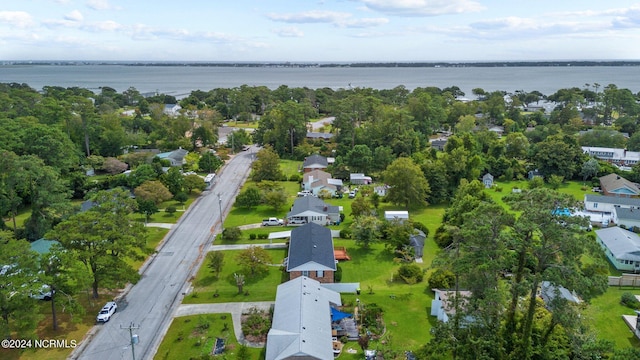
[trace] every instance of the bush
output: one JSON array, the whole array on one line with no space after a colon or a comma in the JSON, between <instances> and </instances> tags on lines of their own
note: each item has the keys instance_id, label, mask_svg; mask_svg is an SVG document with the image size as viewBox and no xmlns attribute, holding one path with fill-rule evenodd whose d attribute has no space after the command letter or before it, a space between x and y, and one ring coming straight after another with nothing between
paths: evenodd
<instances>
[{"instance_id":1,"label":"bush","mask_svg":"<svg viewBox=\"0 0 640 360\"><path fill-rule=\"evenodd\" d=\"M414 284L422 281L424 276L424 272L422 268L418 265L414 263L409 264L405 264L401 265L398 271L398 276L402 279L408 284Z\"/></svg>"},{"instance_id":2,"label":"bush","mask_svg":"<svg viewBox=\"0 0 640 360\"><path fill-rule=\"evenodd\" d=\"M269 235L270 234L262 233L260 234L258 234L258 239L267 239Z\"/></svg>"},{"instance_id":3,"label":"bush","mask_svg":"<svg viewBox=\"0 0 640 360\"><path fill-rule=\"evenodd\" d=\"M334 274L334 280L336 283L341 281L342 277L342 268L338 265Z\"/></svg>"},{"instance_id":4,"label":"bush","mask_svg":"<svg viewBox=\"0 0 640 360\"><path fill-rule=\"evenodd\" d=\"M351 239L352 237L352 235L351 230L347 229L341 229L339 234L340 238L347 239Z\"/></svg>"},{"instance_id":5,"label":"bush","mask_svg":"<svg viewBox=\"0 0 640 360\"><path fill-rule=\"evenodd\" d=\"M413 227L421 231L427 236L429 235L429 229L424 224L420 222L414 221L413 223Z\"/></svg>"},{"instance_id":6,"label":"bush","mask_svg":"<svg viewBox=\"0 0 640 360\"><path fill-rule=\"evenodd\" d=\"M429 278L428 283L429 289L451 289L455 281L455 276L451 271L440 269L438 269L433 272Z\"/></svg>"},{"instance_id":7,"label":"bush","mask_svg":"<svg viewBox=\"0 0 640 360\"><path fill-rule=\"evenodd\" d=\"M222 233L222 239L228 241L234 241L234 242L239 240L243 237L242 236L241 230L237 227L228 227L230 228L225 228Z\"/></svg>"},{"instance_id":8,"label":"bush","mask_svg":"<svg viewBox=\"0 0 640 360\"><path fill-rule=\"evenodd\" d=\"M290 176L288 180L291 182L300 182L301 180L301 179L300 175L296 174L294 174Z\"/></svg>"},{"instance_id":9,"label":"bush","mask_svg":"<svg viewBox=\"0 0 640 360\"><path fill-rule=\"evenodd\" d=\"M167 207L166 206L165 211L166 213L171 214L175 213L177 210L175 206L171 205Z\"/></svg>"},{"instance_id":10,"label":"bush","mask_svg":"<svg viewBox=\"0 0 640 360\"><path fill-rule=\"evenodd\" d=\"M640 307L640 302L632 293L626 292L622 294L621 299L621 304L632 309L639 309Z\"/></svg>"},{"instance_id":11,"label":"bush","mask_svg":"<svg viewBox=\"0 0 640 360\"><path fill-rule=\"evenodd\" d=\"M258 236L254 233L253 233L249 234L250 241L251 240L255 240L257 237Z\"/></svg>"}]
</instances>

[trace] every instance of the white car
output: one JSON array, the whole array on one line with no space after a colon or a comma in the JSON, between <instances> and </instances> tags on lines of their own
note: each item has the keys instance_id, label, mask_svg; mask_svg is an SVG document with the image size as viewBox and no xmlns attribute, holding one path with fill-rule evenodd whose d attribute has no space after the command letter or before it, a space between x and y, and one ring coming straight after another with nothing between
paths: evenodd
<instances>
[{"instance_id":1,"label":"white car","mask_svg":"<svg viewBox=\"0 0 640 360\"><path fill-rule=\"evenodd\" d=\"M97 322L108 322L115 312L116 312L117 308L117 304L114 302L107 302L100 311L96 319Z\"/></svg>"},{"instance_id":2,"label":"white car","mask_svg":"<svg viewBox=\"0 0 640 360\"><path fill-rule=\"evenodd\" d=\"M304 190L297 193L298 198L299 197L314 196L314 194L310 191L308 190Z\"/></svg>"},{"instance_id":3,"label":"white car","mask_svg":"<svg viewBox=\"0 0 640 360\"><path fill-rule=\"evenodd\" d=\"M52 299L52 292L51 288L47 285L43 285L40 290L36 293L34 293L30 294L30 297L37 300L43 300L48 301Z\"/></svg>"}]
</instances>

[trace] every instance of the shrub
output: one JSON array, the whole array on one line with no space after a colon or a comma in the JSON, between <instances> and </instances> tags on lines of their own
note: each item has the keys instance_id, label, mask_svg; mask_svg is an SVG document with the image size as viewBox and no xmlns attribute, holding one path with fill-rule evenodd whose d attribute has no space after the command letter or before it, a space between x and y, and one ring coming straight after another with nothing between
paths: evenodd
<instances>
[{"instance_id":1,"label":"shrub","mask_svg":"<svg viewBox=\"0 0 640 360\"><path fill-rule=\"evenodd\" d=\"M262 233L260 234L258 234L258 239L267 239L269 235L270 234Z\"/></svg>"},{"instance_id":2,"label":"shrub","mask_svg":"<svg viewBox=\"0 0 640 360\"><path fill-rule=\"evenodd\" d=\"M334 274L334 280L336 283L341 281L342 277L342 268L338 265Z\"/></svg>"},{"instance_id":3,"label":"shrub","mask_svg":"<svg viewBox=\"0 0 640 360\"><path fill-rule=\"evenodd\" d=\"M177 210L175 206L171 205L167 207L166 206L165 211L166 213L171 214L175 213Z\"/></svg>"},{"instance_id":4,"label":"shrub","mask_svg":"<svg viewBox=\"0 0 640 360\"><path fill-rule=\"evenodd\" d=\"M340 238L346 239L350 239L352 238L352 234L350 230L348 229L341 229L339 234Z\"/></svg>"},{"instance_id":5,"label":"shrub","mask_svg":"<svg viewBox=\"0 0 640 360\"><path fill-rule=\"evenodd\" d=\"M225 228L222 233L222 239L228 241L235 241L233 242L240 240L242 236L241 230L237 227L228 227L230 228Z\"/></svg>"},{"instance_id":6,"label":"shrub","mask_svg":"<svg viewBox=\"0 0 640 360\"><path fill-rule=\"evenodd\" d=\"M253 233L249 234L250 241L251 240L255 240L257 237L258 236L254 233Z\"/></svg>"},{"instance_id":7,"label":"shrub","mask_svg":"<svg viewBox=\"0 0 640 360\"><path fill-rule=\"evenodd\" d=\"M429 229L424 224L420 222L414 221L413 223L413 227L421 231L427 236L429 235Z\"/></svg>"},{"instance_id":8,"label":"shrub","mask_svg":"<svg viewBox=\"0 0 640 360\"><path fill-rule=\"evenodd\" d=\"M418 265L414 263L409 264L405 264L401 265L398 271L398 276L404 281L408 284L414 284L422 281L424 276L423 269Z\"/></svg>"},{"instance_id":9,"label":"shrub","mask_svg":"<svg viewBox=\"0 0 640 360\"><path fill-rule=\"evenodd\" d=\"M430 276L428 281L428 285L430 289L448 289L452 287L455 281L455 277L453 273L447 270L437 269Z\"/></svg>"},{"instance_id":10,"label":"shrub","mask_svg":"<svg viewBox=\"0 0 640 360\"><path fill-rule=\"evenodd\" d=\"M291 182L300 182L301 180L300 175L296 174L292 174L289 178L288 180Z\"/></svg>"},{"instance_id":11,"label":"shrub","mask_svg":"<svg viewBox=\"0 0 640 360\"><path fill-rule=\"evenodd\" d=\"M639 309L640 307L640 302L632 293L626 292L622 294L621 299L621 304L632 309Z\"/></svg>"}]
</instances>

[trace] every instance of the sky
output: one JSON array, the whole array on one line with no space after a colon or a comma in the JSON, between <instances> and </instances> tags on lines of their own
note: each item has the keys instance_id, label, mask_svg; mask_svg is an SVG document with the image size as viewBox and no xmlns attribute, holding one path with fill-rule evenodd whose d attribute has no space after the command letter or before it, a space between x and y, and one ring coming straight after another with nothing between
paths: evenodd
<instances>
[{"instance_id":1,"label":"sky","mask_svg":"<svg viewBox=\"0 0 640 360\"><path fill-rule=\"evenodd\" d=\"M15 0L3 0L0 6L0 60L191 61L232 62L396 62L594 60L640 60L640 2L624 0L295 0Z\"/></svg>"}]
</instances>

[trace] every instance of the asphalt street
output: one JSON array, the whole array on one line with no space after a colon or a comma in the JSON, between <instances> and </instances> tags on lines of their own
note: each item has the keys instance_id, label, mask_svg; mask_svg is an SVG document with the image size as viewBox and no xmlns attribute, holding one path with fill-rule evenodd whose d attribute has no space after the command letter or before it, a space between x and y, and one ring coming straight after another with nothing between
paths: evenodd
<instances>
[{"instance_id":1,"label":"asphalt street","mask_svg":"<svg viewBox=\"0 0 640 360\"><path fill-rule=\"evenodd\" d=\"M215 183L197 199L170 231L157 253L143 266L141 280L126 290L121 298L117 300L119 308L110 321L104 324L97 324L73 353L71 359L103 360L112 359L129 359L133 357L130 342L130 327L134 328L131 332L138 335L139 343L134 345L135 359L151 359L165 334L189 284L188 280L194 276L213 240L215 234L220 231L221 213L225 214L232 205L237 192L248 176L251 162L257 150L253 146L250 150L239 153L230 160L218 175Z\"/></svg>"}]
</instances>

